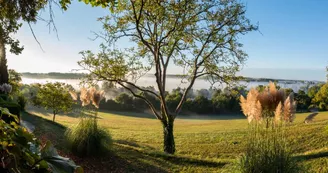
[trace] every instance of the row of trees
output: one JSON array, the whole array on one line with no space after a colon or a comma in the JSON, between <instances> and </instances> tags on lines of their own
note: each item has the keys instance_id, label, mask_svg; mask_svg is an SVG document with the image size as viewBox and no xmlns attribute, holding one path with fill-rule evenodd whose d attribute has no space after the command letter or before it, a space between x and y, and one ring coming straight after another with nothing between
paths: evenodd
<instances>
[{"instance_id":1,"label":"row of trees","mask_svg":"<svg viewBox=\"0 0 328 173\"><path fill-rule=\"evenodd\" d=\"M208 90L204 89L196 91L195 93L189 92L185 103L182 109L182 114L188 114L192 113L203 114L209 114L232 113L240 113L239 99L240 95L244 95L248 91L246 91L245 87L236 87L231 89L226 88L222 90L220 89L212 89ZM139 111L143 112L149 110L148 106L142 99L133 97L132 95L127 92L121 92L115 96L101 102L101 108L112 111ZM167 92L165 98L169 110L173 111L178 104L183 94L184 89L178 88L171 92ZM156 110L160 110L160 101L154 97L148 94L147 98L154 106Z\"/></svg>"},{"instance_id":2,"label":"row of trees","mask_svg":"<svg viewBox=\"0 0 328 173\"><path fill-rule=\"evenodd\" d=\"M234 88L216 89L210 89L208 90L204 89L193 92L189 92L185 103L182 109L182 114L188 114L192 113L203 114L215 114L240 113L241 109L239 102L240 95L245 96L249 93L246 87L232 87ZM327 99L328 95L327 88L328 84L318 84L320 85L315 85L307 89L307 91L301 90L295 93L292 88L285 88L283 89L287 95L293 92L297 103L297 112L306 112L314 109L323 110L328 110L328 104ZM133 96L123 89L116 89L116 94L101 102L101 108L110 111L146 111L150 109L145 102L138 98L134 98ZM165 99L169 110L172 111L177 105L183 94L183 89L178 88L169 93L167 91ZM158 111L160 108L160 103L156 98L148 95L147 97ZM261 85L256 88L259 92L265 90ZM113 89L109 91L113 94ZM281 88L278 85L277 88Z\"/></svg>"},{"instance_id":3,"label":"row of trees","mask_svg":"<svg viewBox=\"0 0 328 173\"><path fill-rule=\"evenodd\" d=\"M188 93L186 101L182 109L182 114L188 115L193 114L213 114L217 115L224 114L240 114L241 109L239 97L242 96L246 96L249 92L245 86L220 89L203 89L195 91L192 90ZM56 113L73 111L76 98L71 96L70 91L74 90L72 86L58 82L56 83L48 83L43 85L37 84L21 86L21 93L30 98L32 104L36 106L41 106L53 111L53 120L55 120ZM100 109L111 111L149 112L149 108L146 102L139 98L134 97L126 89L103 85L102 87L107 93L108 99L101 100L100 105ZM320 84L308 88L307 92L300 90L294 94L298 112L305 112L312 109L327 110L327 99L328 95L327 88L328 84ZM165 98L169 111L172 111L178 105L185 89L177 88L170 93L166 91ZM160 109L160 102L157 98L150 95L145 95L158 112ZM284 92L288 95L294 91L289 88L284 89ZM257 86L256 91L263 92L264 88L261 86ZM148 89L152 89L156 92L154 88L148 87ZM117 93L115 95L108 96L113 93ZM277 86L278 90L281 87ZM11 74L14 74L11 70Z\"/></svg>"}]
</instances>

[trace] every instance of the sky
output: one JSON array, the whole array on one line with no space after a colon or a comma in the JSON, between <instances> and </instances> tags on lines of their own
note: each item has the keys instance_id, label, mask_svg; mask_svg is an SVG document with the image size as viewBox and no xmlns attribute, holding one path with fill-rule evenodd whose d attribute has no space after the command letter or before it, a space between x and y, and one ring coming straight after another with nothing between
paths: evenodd
<instances>
[{"instance_id":1,"label":"sky","mask_svg":"<svg viewBox=\"0 0 328 173\"><path fill-rule=\"evenodd\" d=\"M328 1L324 0L242 0L246 3L247 13L246 15L254 24L259 23L259 32L253 32L244 36L240 36L240 40L244 45L244 49L248 55L248 59L243 69L239 74L249 77L263 77L284 79L315 80L326 81L326 76L325 68L328 64L328 22L327 18L328 14ZM101 31L102 27L97 18L105 16L110 11L100 8L94 8L79 2L74 1L67 11L63 12L59 8L55 10L55 22L58 32L58 39L55 32L49 30L45 23L39 22L32 26L37 37L42 46L43 51L34 39L32 34L28 26L24 25L15 36L26 49L19 56L7 53L8 61L8 67L19 72L37 72L41 73L52 72L70 72L74 69L78 69L77 61L82 58L78 53L83 50L92 50L96 52L99 47L100 40L93 41L94 36L92 32L97 32ZM178 73L179 69L173 66L168 70L173 74ZM41 15L46 15L49 13L45 12ZM128 42L120 44L130 44Z\"/></svg>"}]
</instances>

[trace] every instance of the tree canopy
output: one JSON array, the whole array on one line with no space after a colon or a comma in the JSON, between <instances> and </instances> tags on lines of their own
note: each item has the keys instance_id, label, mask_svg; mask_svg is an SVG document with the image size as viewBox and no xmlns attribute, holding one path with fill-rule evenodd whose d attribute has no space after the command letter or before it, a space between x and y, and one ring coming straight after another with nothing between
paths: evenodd
<instances>
[{"instance_id":1,"label":"tree canopy","mask_svg":"<svg viewBox=\"0 0 328 173\"><path fill-rule=\"evenodd\" d=\"M34 103L36 106L40 106L45 108L46 109L51 109L53 112L53 121L55 121L55 117L57 113L69 111L71 110L74 103L73 99L69 93L68 88L65 84L58 82L55 83L49 83L42 85L38 86L38 90L35 100L34 98Z\"/></svg>"},{"instance_id":2,"label":"tree canopy","mask_svg":"<svg viewBox=\"0 0 328 173\"><path fill-rule=\"evenodd\" d=\"M242 45L238 40L239 36L258 29L257 26L251 24L245 15L246 10L243 4L236 0L220 0L216 1L208 0L201 1L189 0L174 1L168 0L157 1L133 0L129 1L118 1L116 7L110 15L99 19L103 24L104 32L97 35L102 38L106 41L101 46L101 51L96 54L90 51L81 52L83 58L78 64L90 73L88 79L95 81L110 81L127 89L135 96L145 101L157 118L163 122L165 141L171 143L164 146L164 150L169 153L174 153L173 126L173 121L180 112L185 101L187 94L191 89L196 79L204 77L213 83L220 82L229 82L235 79L235 74L246 60L247 55L242 49ZM170 112L166 100L166 91L168 67L174 65L180 67L185 72L181 75L187 83L186 87L176 107ZM138 86L135 81L150 71L153 70L157 85L157 92L145 89ZM108 48L113 44L123 39L128 39L135 44L127 48L123 50ZM155 106L143 95L145 92L161 101L160 112L156 111Z\"/></svg>"},{"instance_id":3,"label":"tree canopy","mask_svg":"<svg viewBox=\"0 0 328 173\"><path fill-rule=\"evenodd\" d=\"M314 99L313 97L313 102L317 104L320 110L328 110L328 83L327 83L321 87L315 95Z\"/></svg>"}]
</instances>

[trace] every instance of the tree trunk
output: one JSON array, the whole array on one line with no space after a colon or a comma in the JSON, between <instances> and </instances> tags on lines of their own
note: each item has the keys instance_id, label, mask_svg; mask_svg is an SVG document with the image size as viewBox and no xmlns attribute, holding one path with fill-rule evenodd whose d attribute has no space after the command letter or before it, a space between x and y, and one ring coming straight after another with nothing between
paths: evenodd
<instances>
[{"instance_id":1,"label":"tree trunk","mask_svg":"<svg viewBox=\"0 0 328 173\"><path fill-rule=\"evenodd\" d=\"M53 111L53 122L55 122L56 111Z\"/></svg>"},{"instance_id":2,"label":"tree trunk","mask_svg":"<svg viewBox=\"0 0 328 173\"><path fill-rule=\"evenodd\" d=\"M173 122L175 121L171 121L167 122L162 122L163 124L164 140L164 152L170 154L174 154L175 152L175 146L173 130Z\"/></svg>"},{"instance_id":3,"label":"tree trunk","mask_svg":"<svg viewBox=\"0 0 328 173\"><path fill-rule=\"evenodd\" d=\"M0 84L7 83L8 83L8 73L7 66L6 53L5 44L2 38L0 36Z\"/></svg>"}]
</instances>

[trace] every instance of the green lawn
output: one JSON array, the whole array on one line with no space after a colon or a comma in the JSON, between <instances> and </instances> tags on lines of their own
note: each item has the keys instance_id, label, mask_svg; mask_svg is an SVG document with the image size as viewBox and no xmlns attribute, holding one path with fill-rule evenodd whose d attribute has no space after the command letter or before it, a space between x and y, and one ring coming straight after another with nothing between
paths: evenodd
<instances>
[{"instance_id":1,"label":"green lawn","mask_svg":"<svg viewBox=\"0 0 328 173\"><path fill-rule=\"evenodd\" d=\"M159 121L143 114L123 113L115 113L101 112L99 122L101 127L108 129L114 140L113 151L109 156L102 158L84 159L80 159L73 156L65 149L63 134L66 128L77 123L79 118L73 115L66 116L61 114L56 117L56 123L51 123L52 115L42 110L33 108L29 110L29 113L24 113L22 119L34 123L36 126L35 135L43 139L50 139L63 154L71 157L85 168L86 172L107 172L111 171L124 172L221 172L241 154L243 147L248 126L246 119L242 117L230 119L226 116L223 116L219 119L210 120L188 119L177 119L175 122L174 132L177 152L174 156L167 155L162 153L162 127ZM315 119L314 123L304 125L303 121L308 114L298 114L295 122L288 128L289 138L294 150L298 153L295 157L299 158L300 164L304 164L310 167L310 172L328 172L328 132L324 129L328 124L328 112L321 112Z\"/></svg>"}]
</instances>

